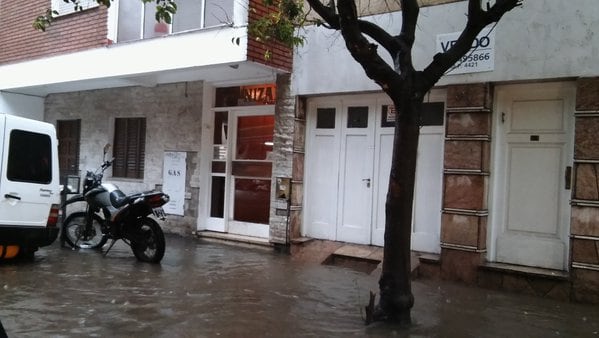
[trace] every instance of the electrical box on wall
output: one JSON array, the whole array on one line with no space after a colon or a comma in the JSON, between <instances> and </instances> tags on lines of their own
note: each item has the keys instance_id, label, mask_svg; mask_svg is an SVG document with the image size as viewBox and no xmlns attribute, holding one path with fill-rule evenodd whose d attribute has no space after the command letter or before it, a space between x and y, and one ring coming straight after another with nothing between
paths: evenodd
<instances>
[{"instance_id":1,"label":"electrical box on wall","mask_svg":"<svg viewBox=\"0 0 599 338\"><path fill-rule=\"evenodd\" d=\"M289 201L290 197L290 186L291 182L290 178L287 178L277 177L276 182L276 192L275 190L276 195L275 195L277 199L284 199L288 201Z\"/></svg>"}]
</instances>

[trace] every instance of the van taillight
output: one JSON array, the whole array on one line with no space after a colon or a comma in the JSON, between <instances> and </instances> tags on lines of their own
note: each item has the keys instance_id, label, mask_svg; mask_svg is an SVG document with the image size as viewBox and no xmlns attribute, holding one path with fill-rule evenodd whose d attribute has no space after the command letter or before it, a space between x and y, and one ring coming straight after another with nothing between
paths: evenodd
<instances>
[{"instance_id":1,"label":"van taillight","mask_svg":"<svg viewBox=\"0 0 599 338\"><path fill-rule=\"evenodd\" d=\"M55 227L57 224L59 216L59 205L57 204L52 204L49 214L47 222L47 227Z\"/></svg>"}]
</instances>

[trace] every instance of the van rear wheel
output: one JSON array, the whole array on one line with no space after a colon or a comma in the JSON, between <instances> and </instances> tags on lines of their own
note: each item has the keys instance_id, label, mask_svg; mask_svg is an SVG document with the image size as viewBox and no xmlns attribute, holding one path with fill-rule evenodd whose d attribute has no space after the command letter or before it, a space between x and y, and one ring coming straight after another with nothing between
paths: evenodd
<instances>
[{"instance_id":1,"label":"van rear wheel","mask_svg":"<svg viewBox=\"0 0 599 338\"><path fill-rule=\"evenodd\" d=\"M86 229L86 212L75 212L68 216L63 225L62 230L65 231L65 239L68 244L74 248L87 249L94 249L101 248L106 243L107 239L102 232L102 223L104 220L96 214L93 215L91 228Z\"/></svg>"}]
</instances>

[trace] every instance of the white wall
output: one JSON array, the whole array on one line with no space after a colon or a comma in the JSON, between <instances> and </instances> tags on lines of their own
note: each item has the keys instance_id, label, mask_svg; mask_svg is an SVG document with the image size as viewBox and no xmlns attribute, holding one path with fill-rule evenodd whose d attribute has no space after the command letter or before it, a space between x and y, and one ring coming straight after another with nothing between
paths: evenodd
<instances>
[{"instance_id":1,"label":"white wall","mask_svg":"<svg viewBox=\"0 0 599 338\"><path fill-rule=\"evenodd\" d=\"M15 115L38 120L43 120L44 116L44 98L33 96L9 93L4 92L0 92L0 113Z\"/></svg>"},{"instance_id":2,"label":"white wall","mask_svg":"<svg viewBox=\"0 0 599 338\"><path fill-rule=\"evenodd\" d=\"M495 70L491 72L444 76L437 85L468 83L558 78L599 75L599 2L595 0L527 0L522 7L507 13L495 28ZM324 28L310 27L305 30L307 40L304 46L299 48L294 59L293 88L298 95L376 90L381 90L364 73L361 67L351 58L339 33ZM466 22L467 2L462 2L421 8L413 57L417 69L422 69L431 61L435 51L436 35L461 31ZM397 12L368 18L388 29L392 34L397 34L401 27L401 13ZM381 46L380 51L388 57Z\"/></svg>"}]
</instances>

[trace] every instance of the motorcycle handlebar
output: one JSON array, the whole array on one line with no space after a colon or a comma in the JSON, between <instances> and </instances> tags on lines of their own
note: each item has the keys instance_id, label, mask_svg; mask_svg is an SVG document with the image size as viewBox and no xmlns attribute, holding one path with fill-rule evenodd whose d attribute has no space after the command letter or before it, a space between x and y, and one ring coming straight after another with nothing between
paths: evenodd
<instances>
[{"instance_id":1,"label":"motorcycle handlebar","mask_svg":"<svg viewBox=\"0 0 599 338\"><path fill-rule=\"evenodd\" d=\"M115 159L114 156L113 158L109 160L104 162L101 166L102 170L104 170L110 167L113 163Z\"/></svg>"}]
</instances>

